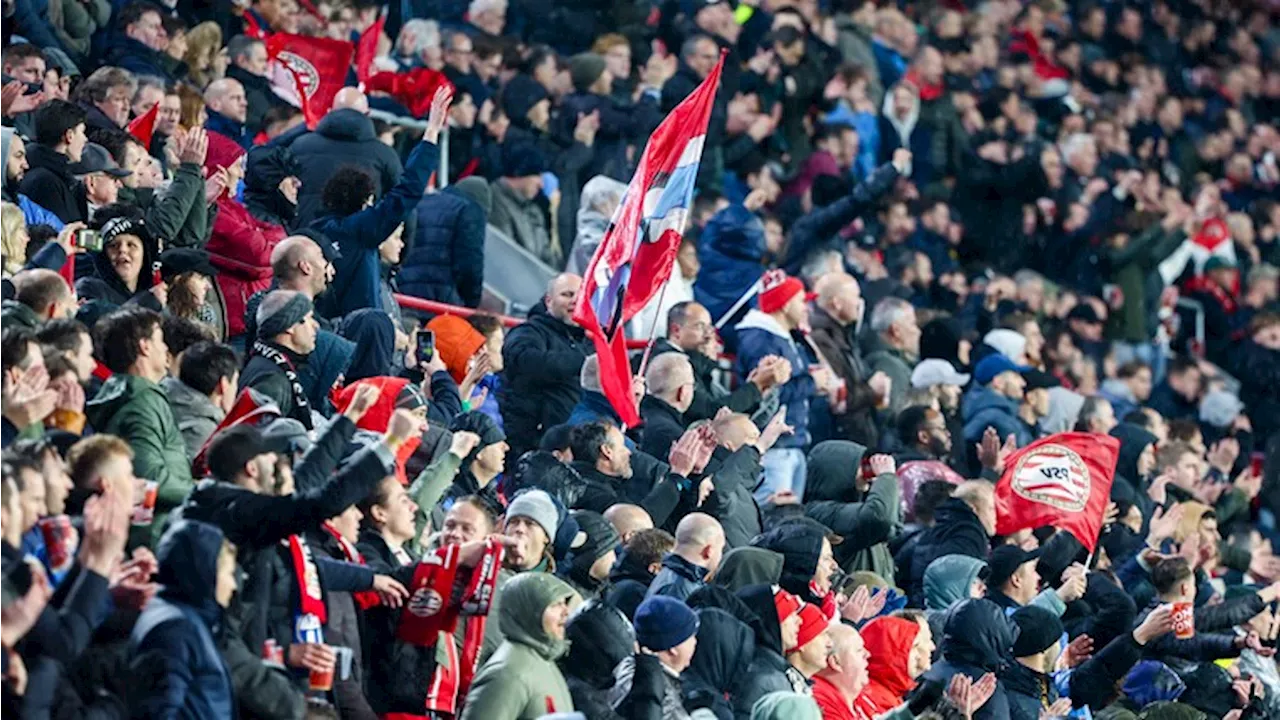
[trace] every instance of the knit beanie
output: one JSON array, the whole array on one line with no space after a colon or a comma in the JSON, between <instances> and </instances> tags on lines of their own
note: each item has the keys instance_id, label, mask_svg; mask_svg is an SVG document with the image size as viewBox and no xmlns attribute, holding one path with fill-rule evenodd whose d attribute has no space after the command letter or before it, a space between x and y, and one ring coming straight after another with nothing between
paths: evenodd
<instances>
[{"instance_id":1,"label":"knit beanie","mask_svg":"<svg viewBox=\"0 0 1280 720\"><path fill-rule=\"evenodd\" d=\"M774 586L773 591L773 597L777 618L779 625L793 614L800 611L803 604L799 597L787 591L782 589L778 586Z\"/></svg>"},{"instance_id":2,"label":"knit beanie","mask_svg":"<svg viewBox=\"0 0 1280 720\"><path fill-rule=\"evenodd\" d=\"M492 418L482 412L473 410L454 417L449 427L450 432L457 432L462 431L474 433L480 437L480 441L468 456L462 461L464 466L475 458L478 453L486 447L507 440L504 432Z\"/></svg>"},{"instance_id":3,"label":"knit beanie","mask_svg":"<svg viewBox=\"0 0 1280 720\"><path fill-rule=\"evenodd\" d=\"M526 517L531 519L544 529L549 540L555 538L558 527L558 514L555 504L546 492L537 489L524 492L513 498L507 508L505 516L508 521L517 517Z\"/></svg>"},{"instance_id":4,"label":"knit beanie","mask_svg":"<svg viewBox=\"0 0 1280 720\"><path fill-rule=\"evenodd\" d=\"M450 374L457 383L461 383L467 374L469 361L485 343L485 337L473 328L467 321L460 317L452 315L438 315L426 324L426 328L434 333L436 349Z\"/></svg>"},{"instance_id":5,"label":"knit beanie","mask_svg":"<svg viewBox=\"0 0 1280 720\"><path fill-rule=\"evenodd\" d=\"M304 294L296 291L278 290L267 295L259 305L256 314L257 336L264 341L269 341L303 321L307 314L313 311L313 302ZM270 301L275 293L292 293L292 297L279 306Z\"/></svg>"},{"instance_id":6,"label":"knit beanie","mask_svg":"<svg viewBox=\"0 0 1280 720\"><path fill-rule=\"evenodd\" d=\"M569 553L569 562L576 568L586 572L596 562L618 546L620 539L616 530L601 514L587 510L576 510L571 513L572 519L576 521L579 531L578 536Z\"/></svg>"},{"instance_id":7,"label":"knit beanie","mask_svg":"<svg viewBox=\"0 0 1280 720\"><path fill-rule=\"evenodd\" d=\"M467 198L481 207L487 216L491 210L492 202L491 190L487 182L481 177L472 176L460 180L449 186L448 191Z\"/></svg>"},{"instance_id":8,"label":"knit beanie","mask_svg":"<svg viewBox=\"0 0 1280 720\"><path fill-rule=\"evenodd\" d=\"M1013 656L1018 658L1036 655L1046 650L1062 638L1064 630L1060 618L1055 614L1038 606L1030 605L1019 608L1012 614L1011 619L1020 630L1013 644Z\"/></svg>"},{"instance_id":9,"label":"knit beanie","mask_svg":"<svg viewBox=\"0 0 1280 720\"><path fill-rule=\"evenodd\" d=\"M829 626L828 620L819 607L810 603L804 603L800 611L801 624L798 633L796 645L785 650L787 654L798 651L822 634Z\"/></svg>"},{"instance_id":10,"label":"knit beanie","mask_svg":"<svg viewBox=\"0 0 1280 720\"><path fill-rule=\"evenodd\" d=\"M699 621L697 614L682 601L666 596L657 595L646 598L637 608L633 624L635 629L636 638L641 647L658 652L672 649L695 635L698 631Z\"/></svg>"},{"instance_id":11,"label":"knit beanie","mask_svg":"<svg viewBox=\"0 0 1280 720\"><path fill-rule=\"evenodd\" d=\"M224 135L211 131L207 133L208 143L204 168L207 174L212 174L219 168L228 168L246 154L245 149L238 143ZM228 188L227 192L234 192L234 188Z\"/></svg>"},{"instance_id":12,"label":"knit beanie","mask_svg":"<svg viewBox=\"0 0 1280 720\"><path fill-rule=\"evenodd\" d=\"M770 314L782 310L795 295L804 293L804 287L800 280L789 276L781 270L772 270L765 273L762 279L762 289L759 296L758 303L760 311L766 314Z\"/></svg>"},{"instance_id":13,"label":"knit beanie","mask_svg":"<svg viewBox=\"0 0 1280 720\"><path fill-rule=\"evenodd\" d=\"M601 55L591 52L585 52L574 56L569 61L570 73L574 89L579 92L584 92L599 79L606 69L606 61Z\"/></svg>"}]
</instances>

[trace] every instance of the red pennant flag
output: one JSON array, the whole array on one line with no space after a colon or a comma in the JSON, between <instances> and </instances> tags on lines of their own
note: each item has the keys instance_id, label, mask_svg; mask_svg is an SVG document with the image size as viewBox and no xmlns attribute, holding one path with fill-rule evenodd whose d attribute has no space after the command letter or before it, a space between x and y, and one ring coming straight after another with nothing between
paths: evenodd
<instances>
[{"instance_id":1,"label":"red pennant flag","mask_svg":"<svg viewBox=\"0 0 1280 720\"><path fill-rule=\"evenodd\" d=\"M212 432L194 459L192 465L193 476L202 477L207 473L206 454L213 439L223 430L245 423L257 424L280 417L279 407L268 397L250 388L245 388L238 395L232 409Z\"/></svg>"},{"instance_id":2,"label":"red pennant flag","mask_svg":"<svg viewBox=\"0 0 1280 720\"><path fill-rule=\"evenodd\" d=\"M314 129L320 118L330 109L335 95L345 84L347 72L351 65L354 49L352 42L282 33L276 33L266 39L268 58L281 64L294 77L305 120L309 128Z\"/></svg>"},{"instance_id":3,"label":"red pennant flag","mask_svg":"<svg viewBox=\"0 0 1280 720\"><path fill-rule=\"evenodd\" d=\"M438 87L443 86L454 87L443 73L427 68L415 68L405 73L378 72L365 80L365 92L385 92L410 111L414 118L425 118L429 112L431 101Z\"/></svg>"},{"instance_id":4,"label":"red pennant flag","mask_svg":"<svg viewBox=\"0 0 1280 720\"><path fill-rule=\"evenodd\" d=\"M370 76L373 63L377 55L378 44L385 24L385 15L380 15L376 21L360 35L356 50L356 69L358 82L364 83Z\"/></svg>"},{"instance_id":5,"label":"red pennant flag","mask_svg":"<svg viewBox=\"0 0 1280 720\"><path fill-rule=\"evenodd\" d=\"M147 112L135 118L129 123L128 132L136 139L149 151L158 112L159 102L150 108Z\"/></svg>"},{"instance_id":6,"label":"red pennant flag","mask_svg":"<svg viewBox=\"0 0 1280 720\"><path fill-rule=\"evenodd\" d=\"M632 377L626 354L624 327L668 281L687 221L708 125L724 60L723 55L706 79L661 122L649 139L635 173L586 272L572 317L594 341L604 394L627 427L638 425L639 417L631 387Z\"/></svg>"},{"instance_id":7,"label":"red pennant flag","mask_svg":"<svg viewBox=\"0 0 1280 720\"><path fill-rule=\"evenodd\" d=\"M1056 434L1032 443L1012 454L1007 460L1005 472L996 486L995 499L997 518L996 533L1002 535L1048 525L1069 532L1091 553L1095 549L1110 495L1120 444L1116 438L1092 433L1069 432Z\"/></svg>"}]
</instances>

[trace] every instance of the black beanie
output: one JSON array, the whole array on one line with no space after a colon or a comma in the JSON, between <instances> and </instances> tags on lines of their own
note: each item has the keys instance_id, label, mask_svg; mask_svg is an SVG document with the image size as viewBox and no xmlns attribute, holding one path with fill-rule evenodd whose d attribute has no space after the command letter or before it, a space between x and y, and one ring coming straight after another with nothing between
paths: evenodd
<instances>
[{"instance_id":1,"label":"black beanie","mask_svg":"<svg viewBox=\"0 0 1280 720\"><path fill-rule=\"evenodd\" d=\"M1019 627L1019 633L1013 645L1013 656L1021 658L1035 655L1046 650L1063 636L1063 625L1057 615L1037 606L1025 606L1012 613L1011 620Z\"/></svg>"},{"instance_id":2,"label":"black beanie","mask_svg":"<svg viewBox=\"0 0 1280 720\"><path fill-rule=\"evenodd\" d=\"M473 459L478 452L486 447L506 440L505 434L489 416L480 411L471 411L455 416L449 428L452 433L462 431L474 433L480 437L480 441L468 457L464 460L464 464Z\"/></svg>"},{"instance_id":3,"label":"black beanie","mask_svg":"<svg viewBox=\"0 0 1280 720\"><path fill-rule=\"evenodd\" d=\"M586 510L575 510L570 514L577 522L580 533L581 543L572 546L569 555L569 562L577 569L584 572L600 558L618 546L620 539L616 530L601 514Z\"/></svg>"}]
</instances>

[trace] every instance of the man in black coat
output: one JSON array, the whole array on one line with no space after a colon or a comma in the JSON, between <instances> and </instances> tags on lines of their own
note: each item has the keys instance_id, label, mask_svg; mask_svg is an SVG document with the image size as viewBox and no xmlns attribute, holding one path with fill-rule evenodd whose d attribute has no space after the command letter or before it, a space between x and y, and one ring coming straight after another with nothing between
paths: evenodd
<instances>
[{"instance_id":1,"label":"man in black coat","mask_svg":"<svg viewBox=\"0 0 1280 720\"><path fill-rule=\"evenodd\" d=\"M899 583L910 581L910 604L914 607L923 607L923 582L925 571L934 560L945 555L960 554L985 561L989 553L990 537L995 533L995 516L994 485L985 481L969 481L958 486L953 496L939 507L936 513L934 526L925 531L915 548L909 567L909 577L899 579Z\"/></svg>"},{"instance_id":2,"label":"man in black coat","mask_svg":"<svg viewBox=\"0 0 1280 720\"><path fill-rule=\"evenodd\" d=\"M34 114L35 141L26 148L29 167L19 186L19 192L56 215L65 223L86 221L84 197L76 192L76 181L70 165L80 162L82 152L88 141L86 134L86 113L79 105L62 100L51 100L40 107Z\"/></svg>"},{"instance_id":3,"label":"man in black coat","mask_svg":"<svg viewBox=\"0 0 1280 720\"><path fill-rule=\"evenodd\" d=\"M571 446L575 460L571 466L584 478L585 486L573 509L584 509L602 513L618 502L638 503L650 516L655 526L661 527L667 524L685 492L692 493L693 484L689 478L692 473L692 458L672 452L672 460L681 460L682 467L672 467L664 474L652 473L656 479L644 473L637 477L633 468L632 452L626 445L625 437L617 427L603 422L592 422L574 428L571 435ZM641 453L638 457L647 458L653 464L653 458ZM662 471L667 467L657 463Z\"/></svg>"},{"instance_id":4,"label":"man in black coat","mask_svg":"<svg viewBox=\"0 0 1280 720\"><path fill-rule=\"evenodd\" d=\"M250 350L250 356L239 378L239 389L252 388L262 393L275 402L284 416L296 419L309 429L313 428L313 418L309 400L300 379L310 354L315 350L318 328L311 300L302 292L287 290L275 290L265 296L256 311L257 338Z\"/></svg>"},{"instance_id":5,"label":"man in black coat","mask_svg":"<svg viewBox=\"0 0 1280 720\"><path fill-rule=\"evenodd\" d=\"M355 165L369 172L375 182L375 201L399 181L404 168L394 150L379 140L368 116L369 106L366 96L354 88L344 88L335 95L332 109L318 123L315 131L299 136L290 146L302 169L302 186L298 200L298 226L306 226L323 213L321 197L324 186L337 169L345 165Z\"/></svg>"},{"instance_id":6,"label":"man in black coat","mask_svg":"<svg viewBox=\"0 0 1280 720\"><path fill-rule=\"evenodd\" d=\"M490 186L480 177L469 177L451 185L442 192L426 195L419 201L416 211L417 219L415 236L401 265L398 276L400 290L406 294L455 305L478 307L483 294L484 262L484 247L488 214L491 207Z\"/></svg>"},{"instance_id":7,"label":"man in black coat","mask_svg":"<svg viewBox=\"0 0 1280 720\"><path fill-rule=\"evenodd\" d=\"M542 304L531 310L528 321L512 330L507 336L503 348L504 374L499 404L512 453L517 457L537 445L543 431L567 420L581 394L580 373L590 348L582 330L570 318L583 280L574 274L562 274L551 280Z\"/></svg>"},{"instance_id":8,"label":"man in black coat","mask_svg":"<svg viewBox=\"0 0 1280 720\"><path fill-rule=\"evenodd\" d=\"M244 124L249 135L255 135L264 128L265 115L274 107L288 105L272 89L267 74L268 60L265 45L262 40L238 34L228 42L227 51L230 62L226 72L226 76L239 82L244 88L247 105L247 110Z\"/></svg>"},{"instance_id":9,"label":"man in black coat","mask_svg":"<svg viewBox=\"0 0 1280 720\"><path fill-rule=\"evenodd\" d=\"M647 394L640 402L640 411L644 429L640 449L656 457L664 457L686 429L687 425L683 415L692 401L695 386L692 367L687 357L676 353L667 353L651 359L645 375Z\"/></svg>"}]
</instances>

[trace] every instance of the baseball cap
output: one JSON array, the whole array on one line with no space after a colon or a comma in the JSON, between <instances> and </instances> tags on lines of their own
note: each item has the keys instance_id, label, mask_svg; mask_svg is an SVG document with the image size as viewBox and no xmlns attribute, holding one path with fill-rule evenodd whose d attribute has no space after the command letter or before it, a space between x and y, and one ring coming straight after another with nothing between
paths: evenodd
<instances>
[{"instance_id":1,"label":"baseball cap","mask_svg":"<svg viewBox=\"0 0 1280 720\"><path fill-rule=\"evenodd\" d=\"M1033 368L1023 372L1023 377L1026 382L1026 390L1047 389L1061 386L1060 380L1053 375Z\"/></svg>"},{"instance_id":2,"label":"baseball cap","mask_svg":"<svg viewBox=\"0 0 1280 720\"><path fill-rule=\"evenodd\" d=\"M131 171L121 169L114 159L104 147L95 143L87 143L83 149L80 162L70 165L70 170L74 176L84 176L101 172L118 178L125 177L132 174Z\"/></svg>"},{"instance_id":3,"label":"baseball cap","mask_svg":"<svg viewBox=\"0 0 1280 720\"><path fill-rule=\"evenodd\" d=\"M1103 321L1091 304L1087 303L1079 303L1068 313L1067 320L1078 320L1083 322L1100 324Z\"/></svg>"},{"instance_id":4,"label":"baseball cap","mask_svg":"<svg viewBox=\"0 0 1280 720\"><path fill-rule=\"evenodd\" d=\"M997 353L988 356L979 362L974 372L974 377L978 384L987 385L996 377L1005 372L1013 371L1022 374L1032 369L1027 366L1018 365L1002 354Z\"/></svg>"},{"instance_id":5,"label":"baseball cap","mask_svg":"<svg viewBox=\"0 0 1280 720\"><path fill-rule=\"evenodd\" d=\"M914 369L911 376L911 384L913 388L920 389L928 388L937 385L954 385L963 387L968 384L971 378L970 374L958 373L949 361L935 358L922 360Z\"/></svg>"},{"instance_id":6,"label":"baseball cap","mask_svg":"<svg viewBox=\"0 0 1280 720\"><path fill-rule=\"evenodd\" d=\"M1038 549L1027 551L1017 546L1005 544L998 547L993 550L988 561L989 572L986 581L991 588L998 588L1005 584L1021 565L1038 559L1042 552Z\"/></svg>"}]
</instances>

